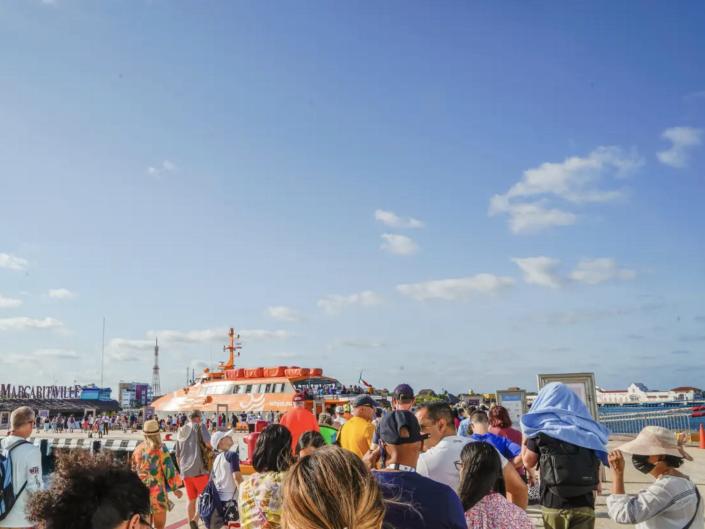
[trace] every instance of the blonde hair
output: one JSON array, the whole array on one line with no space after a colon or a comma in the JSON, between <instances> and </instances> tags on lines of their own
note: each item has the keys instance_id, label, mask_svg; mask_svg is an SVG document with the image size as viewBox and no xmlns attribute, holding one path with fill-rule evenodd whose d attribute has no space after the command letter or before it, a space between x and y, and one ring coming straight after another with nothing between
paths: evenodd
<instances>
[{"instance_id":1,"label":"blonde hair","mask_svg":"<svg viewBox=\"0 0 705 529\"><path fill-rule=\"evenodd\" d=\"M145 433L144 436L147 447L151 450L156 450L161 448L161 435L158 431L157 433L149 434Z\"/></svg>"},{"instance_id":2,"label":"blonde hair","mask_svg":"<svg viewBox=\"0 0 705 529\"><path fill-rule=\"evenodd\" d=\"M282 515L282 529L381 529L385 511L381 490L376 480L358 457L353 453L332 445L320 448L312 454L303 458L290 469L284 483Z\"/></svg>"},{"instance_id":3,"label":"blonde hair","mask_svg":"<svg viewBox=\"0 0 705 529\"><path fill-rule=\"evenodd\" d=\"M26 406L22 406L12 411L10 418L10 425L12 430L16 429L31 421L35 420L35 414L31 407Z\"/></svg>"}]
</instances>

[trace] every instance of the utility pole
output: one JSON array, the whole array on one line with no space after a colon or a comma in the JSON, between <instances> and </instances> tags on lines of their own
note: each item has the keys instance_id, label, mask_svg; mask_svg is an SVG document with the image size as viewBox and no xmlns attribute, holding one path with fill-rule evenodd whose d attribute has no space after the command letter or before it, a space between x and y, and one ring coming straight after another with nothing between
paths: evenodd
<instances>
[{"instance_id":1,"label":"utility pole","mask_svg":"<svg viewBox=\"0 0 705 529\"><path fill-rule=\"evenodd\" d=\"M102 342L101 357L100 380L101 380L100 384L102 389L104 382L104 361L105 339L105 335L106 319L104 315L103 319L102 332Z\"/></svg>"}]
</instances>

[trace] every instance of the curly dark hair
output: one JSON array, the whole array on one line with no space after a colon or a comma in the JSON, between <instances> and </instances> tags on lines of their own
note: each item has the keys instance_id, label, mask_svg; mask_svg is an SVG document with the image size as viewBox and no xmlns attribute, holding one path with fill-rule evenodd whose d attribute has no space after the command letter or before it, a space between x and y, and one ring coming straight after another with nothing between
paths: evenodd
<instances>
[{"instance_id":1,"label":"curly dark hair","mask_svg":"<svg viewBox=\"0 0 705 529\"><path fill-rule=\"evenodd\" d=\"M93 456L88 451L76 450L57 457L56 468L50 488L33 494L28 501L27 513L30 520L34 522L42 529L112 529L137 514L146 519L150 513L150 504L149 491L137 475L121 462L115 461L109 452Z\"/></svg>"}]
</instances>

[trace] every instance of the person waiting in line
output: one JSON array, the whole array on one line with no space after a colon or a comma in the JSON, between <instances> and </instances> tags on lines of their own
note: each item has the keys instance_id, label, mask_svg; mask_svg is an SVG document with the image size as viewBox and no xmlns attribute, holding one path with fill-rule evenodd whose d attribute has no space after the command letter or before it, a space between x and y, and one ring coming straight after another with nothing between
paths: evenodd
<instances>
[{"instance_id":1,"label":"person waiting in line","mask_svg":"<svg viewBox=\"0 0 705 529\"><path fill-rule=\"evenodd\" d=\"M416 402L413 389L410 385L403 383L396 386L393 392L392 396L391 411L398 410L404 410L409 411L412 409ZM375 450L379 445L379 423L383 414L378 408L376 411L376 418L374 421L375 430L370 449ZM383 448L380 453L380 462L384 463L386 457Z\"/></svg>"},{"instance_id":2,"label":"person waiting in line","mask_svg":"<svg viewBox=\"0 0 705 529\"><path fill-rule=\"evenodd\" d=\"M175 466L167 448L162 442L159 426L156 420L147 420L143 426L144 440L135 449L132 455L132 468L149 490L150 496L150 513L152 523L155 529L162 529L166 526L167 514L173 504L168 497L168 492L173 492L177 498L181 498L183 492L179 489L182 485L182 481L177 472Z\"/></svg>"},{"instance_id":3,"label":"person waiting in line","mask_svg":"<svg viewBox=\"0 0 705 529\"><path fill-rule=\"evenodd\" d=\"M676 441L673 433L668 429L657 426L646 426L633 441L628 442L609 454L609 464L613 474L612 493L607 499L608 514L612 520L622 524L636 524L634 529L701 529L703 525L704 510L703 501L697 488L691 479L678 470L686 459L691 458ZM653 484L636 495L626 495L624 485L625 462L623 453L631 454L632 465L641 473L650 475L656 480Z\"/></svg>"},{"instance_id":4,"label":"person waiting in line","mask_svg":"<svg viewBox=\"0 0 705 529\"><path fill-rule=\"evenodd\" d=\"M319 430L321 434L325 440L326 444L335 444L338 433L338 429L334 425L332 416L328 413L324 413L319 414L318 422L319 426Z\"/></svg>"},{"instance_id":5,"label":"person waiting in line","mask_svg":"<svg viewBox=\"0 0 705 529\"><path fill-rule=\"evenodd\" d=\"M1 513L5 514L4 519L0 520L0 527L17 528L25 528L30 526L25 511L28 500L31 494L43 488L42 473L42 455L39 448L27 440L32 434L36 418L33 410L27 406L21 406L12 411L10 418L10 428L9 435L0 441L0 453L9 460L11 468L12 488L15 498L14 504L10 505L7 499L3 498ZM0 492L10 484L0 483Z\"/></svg>"},{"instance_id":6,"label":"person waiting in line","mask_svg":"<svg viewBox=\"0 0 705 529\"><path fill-rule=\"evenodd\" d=\"M187 513L190 529L198 529L196 506L197 498L208 483L210 470L212 466L212 451L210 445L210 436L204 424L199 410L195 410L190 413L189 422L180 428L176 437L176 456L181 476L184 482L188 498Z\"/></svg>"},{"instance_id":7,"label":"person waiting in line","mask_svg":"<svg viewBox=\"0 0 705 529\"><path fill-rule=\"evenodd\" d=\"M338 433L338 442L341 447L351 451L362 458L370 449L375 429L372 422L375 416L376 403L373 398L368 395L360 395L353 400L353 415L340 429Z\"/></svg>"},{"instance_id":8,"label":"person waiting in line","mask_svg":"<svg viewBox=\"0 0 705 529\"><path fill-rule=\"evenodd\" d=\"M292 453L296 453L296 448L300 435L307 431L319 431L318 422L312 412L305 407L306 398L303 393L297 392L293 397L293 408L286 412L281 418L279 423L290 431L292 438Z\"/></svg>"},{"instance_id":9,"label":"person waiting in line","mask_svg":"<svg viewBox=\"0 0 705 529\"><path fill-rule=\"evenodd\" d=\"M456 464L460 457L460 453L467 443L476 442L472 439L458 436L455 431L450 406L444 402L433 402L420 407L416 414L418 420L424 433L429 435L424 444L426 450L419 458L417 470L420 474L447 485L457 492L460 482L460 474ZM510 501L523 509L528 505L528 489L511 462L500 455L507 496Z\"/></svg>"},{"instance_id":10,"label":"person waiting in line","mask_svg":"<svg viewBox=\"0 0 705 529\"><path fill-rule=\"evenodd\" d=\"M608 429L594 420L581 398L563 383L555 382L548 384L541 389L529 412L521 417L521 422L525 440L522 449L522 457L525 467L529 470L539 465L540 483L539 489L543 520L545 529L593 529L595 524L595 492L599 485L599 463L607 464L606 446L608 439Z\"/></svg>"},{"instance_id":11,"label":"person waiting in line","mask_svg":"<svg viewBox=\"0 0 705 529\"><path fill-rule=\"evenodd\" d=\"M522 443L522 432L512 427L512 421L506 408L500 405L495 405L488 411L489 427L489 432L506 438L520 447Z\"/></svg>"},{"instance_id":12,"label":"person waiting in line","mask_svg":"<svg viewBox=\"0 0 705 529\"><path fill-rule=\"evenodd\" d=\"M502 466L498 452L490 443L476 442L469 442L462 449L458 463L460 470L460 483L458 491L464 509L468 529L533 529L533 524L524 510L508 501L504 496L504 485L502 477Z\"/></svg>"},{"instance_id":13,"label":"person waiting in line","mask_svg":"<svg viewBox=\"0 0 705 529\"><path fill-rule=\"evenodd\" d=\"M122 463L113 459L110 453L101 453L93 457L88 451L74 450L58 456L57 466L50 488L31 495L27 507L27 517L38 529L151 529L152 525L148 521L150 514L150 492L137 475Z\"/></svg>"},{"instance_id":14,"label":"person waiting in line","mask_svg":"<svg viewBox=\"0 0 705 529\"><path fill-rule=\"evenodd\" d=\"M489 432L490 425L487 414L483 411L476 411L471 416L473 433L469 438L475 441L487 442L494 446L504 458L512 462L515 466L520 467L523 465L521 455L521 443L517 444L512 442L508 438Z\"/></svg>"},{"instance_id":15,"label":"person waiting in line","mask_svg":"<svg viewBox=\"0 0 705 529\"><path fill-rule=\"evenodd\" d=\"M360 459L352 453L336 446L325 446L299 461L290 471L284 483L284 498L282 524L283 529L319 529L323 527L334 529L381 529L384 519L385 509L381 492L378 483ZM329 479L332 475L341 479Z\"/></svg>"},{"instance_id":16,"label":"person waiting in line","mask_svg":"<svg viewBox=\"0 0 705 529\"><path fill-rule=\"evenodd\" d=\"M462 406L463 417L461 420L457 430L459 436L464 437L470 437L473 433L472 429L471 416L473 412L477 409L475 406Z\"/></svg>"},{"instance_id":17,"label":"person waiting in line","mask_svg":"<svg viewBox=\"0 0 705 529\"><path fill-rule=\"evenodd\" d=\"M384 497L388 502L384 521L385 527L409 529L466 529L462 505L455 491L448 486L423 476L415 471L427 435L422 433L418 420L411 411L402 411L396 410L384 416L380 424L380 445L384 448L387 458L385 468L371 471L380 485ZM372 469L376 464L381 450L377 449L365 458L365 462Z\"/></svg>"},{"instance_id":18,"label":"person waiting in line","mask_svg":"<svg viewBox=\"0 0 705 529\"><path fill-rule=\"evenodd\" d=\"M344 406L340 405L335 407L335 412L333 418L334 426L339 429L340 429L347 420L344 416L344 410L345 412Z\"/></svg>"},{"instance_id":19,"label":"person waiting in line","mask_svg":"<svg viewBox=\"0 0 705 529\"><path fill-rule=\"evenodd\" d=\"M242 482L239 488L238 501L242 529L278 529L281 525L282 503L282 484L287 471L291 465L293 460L291 449L291 434L287 428L277 423L266 427L258 437L252 457L252 464L255 472Z\"/></svg>"},{"instance_id":20,"label":"person waiting in line","mask_svg":"<svg viewBox=\"0 0 705 529\"><path fill-rule=\"evenodd\" d=\"M234 441L232 437L224 432L218 431L211 436L211 444L213 449L217 454L214 460L210 486L214 487L219 500L218 508L214 509L208 524L209 529L219 529L239 520L239 515L237 501L238 488L243 479L240 469L239 455L237 451L231 451Z\"/></svg>"},{"instance_id":21,"label":"person waiting in line","mask_svg":"<svg viewBox=\"0 0 705 529\"><path fill-rule=\"evenodd\" d=\"M301 435L297 444L296 454L300 459L311 454L319 448L324 447L327 443L321 433L313 431L308 431Z\"/></svg>"}]
</instances>

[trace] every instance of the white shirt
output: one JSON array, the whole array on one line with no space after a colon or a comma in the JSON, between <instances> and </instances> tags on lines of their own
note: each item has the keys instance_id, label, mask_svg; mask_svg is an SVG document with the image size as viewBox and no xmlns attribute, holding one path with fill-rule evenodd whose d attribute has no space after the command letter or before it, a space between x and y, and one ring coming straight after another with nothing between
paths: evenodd
<instances>
[{"instance_id":1,"label":"white shirt","mask_svg":"<svg viewBox=\"0 0 705 529\"><path fill-rule=\"evenodd\" d=\"M419 474L450 486L454 491L458 491L460 483L460 474L454 463L460 460L460 455L464 446L470 442L476 442L469 438L454 435L442 438L439 443L421 454L418 461L416 469ZM509 462L497 451L503 468Z\"/></svg>"},{"instance_id":2,"label":"white shirt","mask_svg":"<svg viewBox=\"0 0 705 529\"><path fill-rule=\"evenodd\" d=\"M224 452L220 452L216 457L213 464L213 481L219 493L220 500L224 502L234 499L237 500L237 485L234 479L232 465L226 458Z\"/></svg>"},{"instance_id":3,"label":"white shirt","mask_svg":"<svg viewBox=\"0 0 705 529\"><path fill-rule=\"evenodd\" d=\"M610 518L620 524L636 524L634 529L683 529L688 523L696 510L697 498L695 492L695 485L689 479L673 476L663 475L645 490L641 491L638 495L621 495L613 494L608 497L606 501ZM704 508L705 498L701 498L697 514L690 529L704 529Z\"/></svg>"},{"instance_id":4,"label":"white shirt","mask_svg":"<svg viewBox=\"0 0 705 529\"><path fill-rule=\"evenodd\" d=\"M42 477L41 454L39 448L31 444L23 444L13 449L11 455L13 484L13 488L16 494L26 482L27 484L6 518L0 521L0 527L6 528L19 527L25 528L34 525L26 519L25 510L30 493L43 489ZM0 441L0 447L7 456L6 449L25 438L11 435Z\"/></svg>"}]
</instances>

